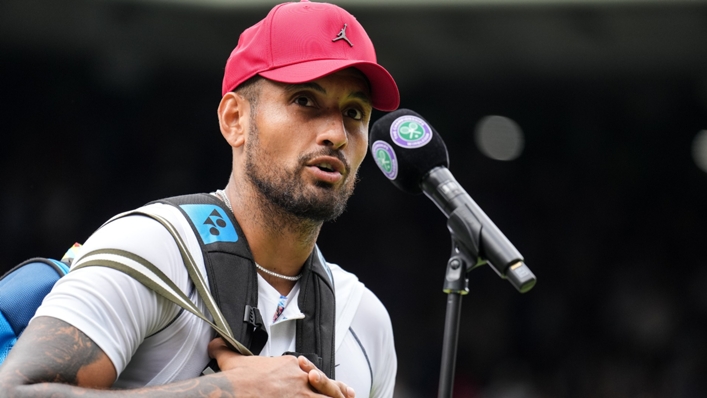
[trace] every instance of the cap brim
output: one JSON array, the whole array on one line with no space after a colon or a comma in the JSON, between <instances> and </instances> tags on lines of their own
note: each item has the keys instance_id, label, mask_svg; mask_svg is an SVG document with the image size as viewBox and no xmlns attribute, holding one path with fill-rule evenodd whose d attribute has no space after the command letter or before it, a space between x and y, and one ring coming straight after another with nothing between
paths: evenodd
<instances>
[{"instance_id":1,"label":"cap brim","mask_svg":"<svg viewBox=\"0 0 707 398\"><path fill-rule=\"evenodd\" d=\"M314 80L338 71L351 67L358 69L366 76L370 83L371 87L372 106L376 109L383 111L392 111L398 108L400 101L399 91L394 80L385 68L375 63L363 61L345 60L328 60L314 60L281 67L259 73L262 77L283 83L302 83Z\"/></svg>"}]
</instances>

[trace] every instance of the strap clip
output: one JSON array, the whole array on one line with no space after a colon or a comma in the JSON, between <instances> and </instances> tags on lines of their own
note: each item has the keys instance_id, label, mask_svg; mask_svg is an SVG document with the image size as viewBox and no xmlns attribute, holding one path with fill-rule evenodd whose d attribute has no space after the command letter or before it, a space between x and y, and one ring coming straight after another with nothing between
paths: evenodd
<instances>
[{"instance_id":1,"label":"strap clip","mask_svg":"<svg viewBox=\"0 0 707 398\"><path fill-rule=\"evenodd\" d=\"M264 325L262 317L257 307L253 307L246 304L245 307L244 317L243 321L251 325L255 330L262 329Z\"/></svg>"}]
</instances>

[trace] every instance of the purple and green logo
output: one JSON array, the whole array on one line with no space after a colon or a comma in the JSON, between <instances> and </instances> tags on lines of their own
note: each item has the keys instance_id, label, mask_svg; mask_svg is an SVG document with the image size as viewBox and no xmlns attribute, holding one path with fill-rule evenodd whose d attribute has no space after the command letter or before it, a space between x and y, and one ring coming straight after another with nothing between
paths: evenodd
<instances>
[{"instance_id":1,"label":"purple and green logo","mask_svg":"<svg viewBox=\"0 0 707 398\"><path fill-rule=\"evenodd\" d=\"M432 138L432 131L429 125L422 119L418 117L410 115L406 115L398 118L393 123L390 131L393 142L399 146L406 148L419 148L429 143Z\"/></svg>"},{"instance_id":2,"label":"purple and green logo","mask_svg":"<svg viewBox=\"0 0 707 398\"><path fill-rule=\"evenodd\" d=\"M387 178L393 180L397 177L398 171L398 165L394 150L387 142L380 140L374 142L372 146L372 154L378 166Z\"/></svg>"}]
</instances>

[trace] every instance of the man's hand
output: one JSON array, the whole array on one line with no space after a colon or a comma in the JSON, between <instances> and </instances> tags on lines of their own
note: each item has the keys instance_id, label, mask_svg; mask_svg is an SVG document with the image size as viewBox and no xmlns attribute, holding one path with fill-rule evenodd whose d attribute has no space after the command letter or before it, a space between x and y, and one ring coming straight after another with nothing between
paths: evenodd
<instances>
[{"instance_id":1,"label":"man's hand","mask_svg":"<svg viewBox=\"0 0 707 398\"><path fill-rule=\"evenodd\" d=\"M39 317L32 321L0 368L0 397L78 397L89 398L112 397L131 397L172 398L202 396L237 397L307 397L354 398L353 392L345 384L329 379L304 357L297 358L288 355L276 358L253 356L242 356L230 350L222 339L214 339L209 346L209 354L216 359L223 372L164 385L128 390L99 390L94 388L109 388L115 379L116 373L111 361L91 340L76 328L60 320L48 317Z\"/></svg>"},{"instance_id":2,"label":"man's hand","mask_svg":"<svg viewBox=\"0 0 707 398\"><path fill-rule=\"evenodd\" d=\"M308 373L309 381L312 386L318 391L322 393L333 397L336 392L336 388L346 398L355 398L355 392L353 388L349 387L343 382L328 379L326 375L313 364L313 363L303 356L297 358L301 369Z\"/></svg>"},{"instance_id":3,"label":"man's hand","mask_svg":"<svg viewBox=\"0 0 707 398\"><path fill-rule=\"evenodd\" d=\"M237 374L238 383L234 390L242 392L248 382L252 382L259 396L268 397L287 397L304 396L342 398L355 398L354 390L341 382L330 379L313 364L303 356L297 358L289 355L277 357L243 356L231 350L221 338L215 338L209 345L208 350L210 357L215 358L222 372Z\"/></svg>"}]
</instances>

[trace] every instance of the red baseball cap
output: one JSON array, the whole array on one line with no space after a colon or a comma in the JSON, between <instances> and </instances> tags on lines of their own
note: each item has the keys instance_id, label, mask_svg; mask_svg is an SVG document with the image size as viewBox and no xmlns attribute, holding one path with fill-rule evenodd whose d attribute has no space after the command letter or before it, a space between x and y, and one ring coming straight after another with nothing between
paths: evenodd
<instances>
[{"instance_id":1,"label":"red baseball cap","mask_svg":"<svg viewBox=\"0 0 707 398\"><path fill-rule=\"evenodd\" d=\"M397 110L400 100L397 85L389 72L377 63L374 46L360 23L349 13L340 7L326 3L317 3L303 0L299 2L284 3L275 6L265 18L242 33L238 43L226 63L222 92L223 96L248 79L256 75L278 82L295 84L311 81L346 68L353 67L361 71L370 81L373 107L383 111Z\"/></svg>"}]
</instances>

